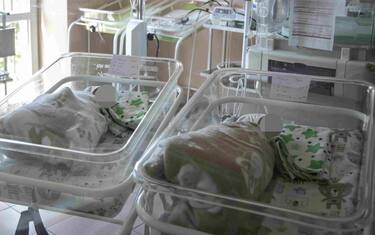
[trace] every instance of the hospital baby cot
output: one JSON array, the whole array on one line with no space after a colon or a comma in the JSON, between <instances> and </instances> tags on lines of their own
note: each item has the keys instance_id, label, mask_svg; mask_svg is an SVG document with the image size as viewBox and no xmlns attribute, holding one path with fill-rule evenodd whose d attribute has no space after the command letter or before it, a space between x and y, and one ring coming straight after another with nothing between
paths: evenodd
<instances>
[{"instance_id":1,"label":"hospital baby cot","mask_svg":"<svg viewBox=\"0 0 375 235\"><path fill-rule=\"evenodd\" d=\"M225 69L214 73L202 86L161 135L144 154L135 167L134 178L143 187L137 202L137 214L151 229L152 234L291 234L374 234L372 229L374 201L374 132L373 128L374 108L374 85L364 82L348 81L323 77L255 71L239 69ZM245 138L236 140L216 134L229 142L222 140L221 145L212 145L192 140L203 135L208 137L214 135L217 126L234 125L242 120L249 120L258 125L261 130L279 141L287 143L285 149L275 148L275 158L280 157L280 168L275 167L271 181L257 199L246 197L242 190L264 174L258 171L259 167L245 166L243 158L231 161L232 155L231 145L238 146L247 145ZM361 149L355 161L352 155L337 155L338 148L346 141L353 141L350 150ZM283 154L294 153L302 143L309 148L300 152L306 159L298 155L283 160ZM323 93L311 88L318 85L331 86L331 93ZM303 163L307 161L309 170L292 180L284 179L302 172ZM314 180L306 180L302 177L306 172ZM340 167L348 156L351 160L347 165ZM344 91L340 97L334 91L338 89ZM238 183L243 179L245 183L239 188ZM188 169L196 174L187 175ZM287 177L282 177L283 169ZM226 151L230 153L223 159ZM335 173L336 178L329 178Z\"/></svg>"},{"instance_id":2,"label":"hospital baby cot","mask_svg":"<svg viewBox=\"0 0 375 235\"><path fill-rule=\"evenodd\" d=\"M37 208L43 208L120 224L126 222L116 218L134 187L131 173L135 163L156 133L169 121L164 118L172 117L179 103L179 90L177 82L183 66L174 60L81 53L71 53L63 55L50 65L40 71L0 102L2 130L14 128L23 129L19 125L24 125L30 135L30 139L13 132L1 133L0 144L1 159L0 164L0 200ZM73 120L88 120L98 113L88 109L90 102L85 99L89 91L93 94L103 87L116 92L116 102L122 102L127 105L120 113L122 117L130 115L125 123L130 125L121 129L119 135L114 136L106 132L100 136L88 136L88 138L99 140L93 145L81 144L78 136L91 131L99 123L94 121L92 126L81 123L86 130L80 130L68 138L70 145L55 145L55 140L68 136L68 131L77 129L74 125L62 133L56 133L54 127L63 125ZM30 126L31 120L30 116L38 112L59 117L58 121L45 122L40 126ZM73 116L63 116L68 109L57 109L68 105L74 107L84 102ZM90 115L81 115L84 110L88 111ZM49 124L54 131L46 130ZM58 107L49 110L50 105ZM42 115L39 120L45 120Z\"/></svg>"}]
</instances>

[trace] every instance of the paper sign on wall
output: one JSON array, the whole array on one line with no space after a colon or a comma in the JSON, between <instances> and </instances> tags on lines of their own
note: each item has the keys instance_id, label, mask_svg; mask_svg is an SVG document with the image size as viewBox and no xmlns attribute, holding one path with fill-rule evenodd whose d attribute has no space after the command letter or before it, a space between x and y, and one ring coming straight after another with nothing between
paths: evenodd
<instances>
[{"instance_id":1,"label":"paper sign on wall","mask_svg":"<svg viewBox=\"0 0 375 235\"><path fill-rule=\"evenodd\" d=\"M132 57L120 55L114 55L111 62L110 68L108 73L113 75L122 76L132 77L136 77L139 75L140 67L140 60L141 59Z\"/></svg>"},{"instance_id":2,"label":"paper sign on wall","mask_svg":"<svg viewBox=\"0 0 375 235\"><path fill-rule=\"evenodd\" d=\"M300 46L310 48L325 50L332 50L333 48L335 27L335 21L337 10L336 8L337 0L291 0L290 30L289 45L292 46Z\"/></svg>"},{"instance_id":3,"label":"paper sign on wall","mask_svg":"<svg viewBox=\"0 0 375 235\"><path fill-rule=\"evenodd\" d=\"M277 76L273 77L272 78L272 83L271 87L270 96L273 99L280 99L290 101L296 101L303 102L307 100L311 81L311 79L305 78L296 78L283 76L275 77Z\"/></svg>"}]
</instances>

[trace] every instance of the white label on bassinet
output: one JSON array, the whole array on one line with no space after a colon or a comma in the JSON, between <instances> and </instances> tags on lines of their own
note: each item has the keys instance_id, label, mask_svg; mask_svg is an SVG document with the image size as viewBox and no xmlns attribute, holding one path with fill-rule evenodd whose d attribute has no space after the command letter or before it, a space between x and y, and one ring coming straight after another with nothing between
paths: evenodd
<instances>
[{"instance_id":1,"label":"white label on bassinet","mask_svg":"<svg viewBox=\"0 0 375 235\"><path fill-rule=\"evenodd\" d=\"M281 76L277 77L276 76L272 77L272 83L271 87L270 96L273 99L280 99L290 101L306 101L307 99L311 80L307 78L295 78L291 77Z\"/></svg>"},{"instance_id":2,"label":"white label on bassinet","mask_svg":"<svg viewBox=\"0 0 375 235\"><path fill-rule=\"evenodd\" d=\"M109 69L109 74L121 76L132 77L137 77L139 74L140 62L139 58L132 57L121 55L114 55L111 61L111 65Z\"/></svg>"}]
</instances>

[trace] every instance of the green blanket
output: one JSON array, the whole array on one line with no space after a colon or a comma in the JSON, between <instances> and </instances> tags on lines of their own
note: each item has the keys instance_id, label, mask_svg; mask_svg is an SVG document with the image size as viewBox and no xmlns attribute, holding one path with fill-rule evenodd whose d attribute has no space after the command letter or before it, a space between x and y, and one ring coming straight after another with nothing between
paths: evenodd
<instances>
[{"instance_id":1,"label":"green blanket","mask_svg":"<svg viewBox=\"0 0 375 235\"><path fill-rule=\"evenodd\" d=\"M275 158L273 150L265 136L256 125L248 123L225 123L227 124L209 126L203 129L167 139L162 143L164 174L167 180L184 187L196 189L210 193L234 197L249 200L257 200L264 191L272 178ZM247 215L216 206L189 200L187 204L193 217L194 225L197 229L215 234L245 234L241 231L255 231L259 221L252 219ZM208 201L213 200L207 196Z\"/></svg>"},{"instance_id":2,"label":"green blanket","mask_svg":"<svg viewBox=\"0 0 375 235\"><path fill-rule=\"evenodd\" d=\"M277 154L276 165L280 173L281 173L287 178L294 180L303 180L307 181L316 180L326 180L327 177L322 173L328 169L328 163L327 159L331 152L331 148L329 141L331 131L329 128L319 127L314 127L292 124L285 124L280 135L273 139L273 144Z\"/></svg>"}]
</instances>

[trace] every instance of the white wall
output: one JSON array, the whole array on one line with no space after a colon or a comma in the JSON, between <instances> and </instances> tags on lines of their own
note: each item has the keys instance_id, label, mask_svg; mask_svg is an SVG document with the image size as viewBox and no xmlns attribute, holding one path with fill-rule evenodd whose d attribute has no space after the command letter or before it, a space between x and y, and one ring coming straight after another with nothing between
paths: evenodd
<instances>
[{"instance_id":1,"label":"white wall","mask_svg":"<svg viewBox=\"0 0 375 235\"><path fill-rule=\"evenodd\" d=\"M39 15L40 25L40 29L39 33L40 37L39 45L40 49L40 65L45 65L56 59L59 55L65 52L66 44L66 31L68 26L67 15L67 0L40 0L39 3L40 11Z\"/></svg>"},{"instance_id":2,"label":"white wall","mask_svg":"<svg viewBox=\"0 0 375 235\"><path fill-rule=\"evenodd\" d=\"M68 38L67 31L70 23L79 18L80 14L78 7L94 7L100 5L107 0L39 0L38 4L39 10L39 20L40 24L39 33L40 37L39 44L40 50L40 65L44 66L50 63L62 54L67 52L68 44L67 46ZM75 28L72 30L71 45L72 51L85 51L87 46L87 32L82 28Z\"/></svg>"}]
</instances>

